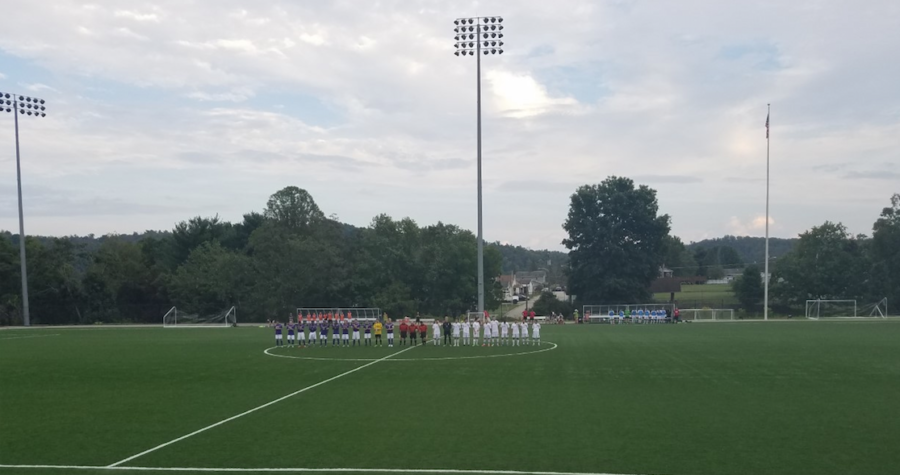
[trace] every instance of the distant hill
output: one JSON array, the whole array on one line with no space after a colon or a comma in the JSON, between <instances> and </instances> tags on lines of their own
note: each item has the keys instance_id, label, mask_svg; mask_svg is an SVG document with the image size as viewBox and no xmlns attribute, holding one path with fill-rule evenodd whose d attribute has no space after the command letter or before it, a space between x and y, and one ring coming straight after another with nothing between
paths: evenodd
<instances>
[{"instance_id":1,"label":"distant hill","mask_svg":"<svg viewBox=\"0 0 900 475\"><path fill-rule=\"evenodd\" d=\"M739 254L743 261L747 264L755 263L762 264L765 258L765 238L760 237L734 236L727 235L721 238L708 239L697 242L692 242L685 247L692 252L698 249L706 249L721 246L727 246L732 248ZM798 240L797 238L786 239L782 238L769 238L769 251L770 257L780 257L791 251Z\"/></svg>"}]
</instances>

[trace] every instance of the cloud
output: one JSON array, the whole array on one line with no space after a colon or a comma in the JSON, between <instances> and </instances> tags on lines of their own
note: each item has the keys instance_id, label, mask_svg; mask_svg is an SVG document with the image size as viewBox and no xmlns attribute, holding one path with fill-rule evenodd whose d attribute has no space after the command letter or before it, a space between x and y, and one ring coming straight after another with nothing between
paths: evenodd
<instances>
[{"instance_id":1,"label":"cloud","mask_svg":"<svg viewBox=\"0 0 900 475\"><path fill-rule=\"evenodd\" d=\"M112 212L97 197L145 211L111 220L100 213L81 221L35 216L33 228L55 233L129 231L176 222L197 212L239 213L260 208L269 194L286 184L307 187L327 210L363 226L376 214L409 215L423 223L445 221L473 229L476 142L475 61L453 57L452 19L464 13L457 4L408 0L379 4L274 0L202 2L97 0L89 4L22 2L0 39L3 73L27 91L30 84L53 97L51 114L22 128L23 167L27 198L37 185L70 192L85 211ZM853 232L867 232L897 182L898 116L900 62L887 61L900 47L894 3L874 0L861 8L834 2L809 1L737 4L700 0L666 3L525 0L508 11L504 54L482 57L482 147L487 238L559 248L559 239L539 230L558 230L566 214L569 196L580 183L597 183L610 175L627 176L658 189L661 208L673 218L674 232L687 241L739 231L760 233L753 218L764 205L760 184L766 178L765 104L772 103L771 193L780 224L774 231L795 233L828 219L846 223ZM0 149L12 150L12 137L0 133ZM0 217L0 228L17 227L16 217ZM528 207L516 206L531 193L541 197ZM0 169L13 166L9 154L0 154ZM865 180L865 186L845 186L851 180ZM492 0L478 9L502 5Z\"/></svg>"},{"instance_id":2,"label":"cloud","mask_svg":"<svg viewBox=\"0 0 900 475\"><path fill-rule=\"evenodd\" d=\"M766 224L766 220L765 216L756 216L747 221L743 221L737 217L732 216L728 222L728 226L731 231L730 234L738 236L754 236L764 234ZM769 216L769 223L770 233L775 224L774 218Z\"/></svg>"}]
</instances>

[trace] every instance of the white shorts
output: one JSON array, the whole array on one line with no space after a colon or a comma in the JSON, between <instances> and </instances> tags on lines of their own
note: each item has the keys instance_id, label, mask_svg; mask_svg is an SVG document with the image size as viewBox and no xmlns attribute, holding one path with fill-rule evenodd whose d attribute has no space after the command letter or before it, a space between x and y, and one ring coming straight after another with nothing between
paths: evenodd
<instances>
[{"instance_id":1,"label":"white shorts","mask_svg":"<svg viewBox=\"0 0 900 475\"><path fill-rule=\"evenodd\" d=\"M371 339L371 333L365 333L365 339Z\"/></svg>"},{"instance_id":2,"label":"white shorts","mask_svg":"<svg viewBox=\"0 0 900 475\"><path fill-rule=\"evenodd\" d=\"M290 334L287 337L288 340L294 340L295 338L295 336Z\"/></svg>"},{"instance_id":3,"label":"white shorts","mask_svg":"<svg viewBox=\"0 0 900 475\"><path fill-rule=\"evenodd\" d=\"M309 334L310 340L314 340L317 339L317 332L314 331Z\"/></svg>"},{"instance_id":4,"label":"white shorts","mask_svg":"<svg viewBox=\"0 0 900 475\"><path fill-rule=\"evenodd\" d=\"M470 337L469 333L463 333L463 338L470 338Z\"/></svg>"},{"instance_id":5,"label":"white shorts","mask_svg":"<svg viewBox=\"0 0 900 475\"><path fill-rule=\"evenodd\" d=\"M305 341L305 334L303 333L299 333L297 336L297 340L300 341Z\"/></svg>"},{"instance_id":6,"label":"white shorts","mask_svg":"<svg viewBox=\"0 0 900 475\"><path fill-rule=\"evenodd\" d=\"M459 338L460 336L458 333L454 333L453 336L453 338Z\"/></svg>"},{"instance_id":7,"label":"white shorts","mask_svg":"<svg viewBox=\"0 0 900 475\"><path fill-rule=\"evenodd\" d=\"M349 334L345 333L343 334L342 335L342 339L345 340L349 340Z\"/></svg>"},{"instance_id":8,"label":"white shorts","mask_svg":"<svg viewBox=\"0 0 900 475\"><path fill-rule=\"evenodd\" d=\"M540 339L540 334L538 333L534 334L533 334L532 338L535 339Z\"/></svg>"},{"instance_id":9,"label":"white shorts","mask_svg":"<svg viewBox=\"0 0 900 475\"><path fill-rule=\"evenodd\" d=\"M280 334L276 334L278 335L275 335L276 340L280 340L282 339L282 335Z\"/></svg>"},{"instance_id":10,"label":"white shorts","mask_svg":"<svg viewBox=\"0 0 900 475\"><path fill-rule=\"evenodd\" d=\"M360 335L359 331L354 331L353 334L353 338L354 340L358 340L360 339Z\"/></svg>"},{"instance_id":11,"label":"white shorts","mask_svg":"<svg viewBox=\"0 0 900 475\"><path fill-rule=\"evenodd\" d=\"M393 340L394 338L394 334L392 333L387 333L387 339L389 340Z\"/></svg>"},{"instance_id":12,"label":"white shorts","mask_svg":"<svg viewBox=\"0 0 900 475\"><path fill-rule=\"evenodd\" d=\"M328 339L328 335L324 333L323 333L321 334L320 335L320 340L326 340Z\"/></svg>"}]
</instances>

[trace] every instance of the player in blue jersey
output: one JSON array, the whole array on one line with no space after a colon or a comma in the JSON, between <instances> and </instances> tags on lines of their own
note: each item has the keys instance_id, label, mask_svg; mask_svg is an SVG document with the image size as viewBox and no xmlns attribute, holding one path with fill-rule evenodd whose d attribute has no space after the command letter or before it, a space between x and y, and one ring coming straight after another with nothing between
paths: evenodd
<instances>
[{"instance_id":1,"label":"player in blue jersey","mask_svg":"<svg viewBox=\"0 0 900 475\"><path fill-rule=\"evenodd\" d=\"M282 333L283 326L281 323L276 321L274 325L276 344L276 346L283 346Z\"/></svg>"},{"instance_id":2,"label":"player in blue jersey","mask_svg":"<svg viewBox=\"0 0 900 475\"><path fill-rule=\"evenodd\" d=\"M336 318L332 322L332 346L339 346L340 344L341 332L341 328L340 323Z\"/></svg>"},{"instance_id":3,"label":"player in blue jersey","mask_svg":"<svg viewBox=\"0 0 900 475\"><path fill-rule=\"evenodd\" d=\"M319 340L320 346L327 346L328 337L328 333L330 326L326 320L319 321Z\"/></svg>"},{"instance_id":4,"label":"player in blue jersey","mask_svg":"<svg viewBox=\"0 0 900 475\"><path fill-rule=\"evenodd\" d=\"M393 347L394 337L394 324L390 318L388 318L385 327L387 337L388 347Z\"/></svg>"},{"instance_id":5,"label":"player in blue jersey","mask_svg":"<svg viewBox=\"0 0 900 475\"><path fill-rule=\"evenodd\" d=\"M370 346L371 344L371 336L372 332L373 324L372 322L367 320L364 324L364 336L365 346Z\"/></svg>"}]
</instances>

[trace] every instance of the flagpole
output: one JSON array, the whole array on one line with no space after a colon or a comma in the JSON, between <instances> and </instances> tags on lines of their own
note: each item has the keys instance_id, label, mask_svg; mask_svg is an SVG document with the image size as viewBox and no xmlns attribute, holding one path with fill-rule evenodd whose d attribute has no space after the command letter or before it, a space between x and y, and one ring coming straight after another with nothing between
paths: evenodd
<instances>
[{"instance_id":1,"label":"flagpole","mask_svg":"<svg viewBox=\"0 0 900 475\"><path fill-rule=\"evenodd\" d=\"M765 229L765 254L764 277L764 320L768 320L769 268L769 191L770 187L769 183L770 175L770 148L769 127L770 113L771 105L767 104L766 136L767 142L766 182L766 206Z\"/></svg>"}]
</instances>

